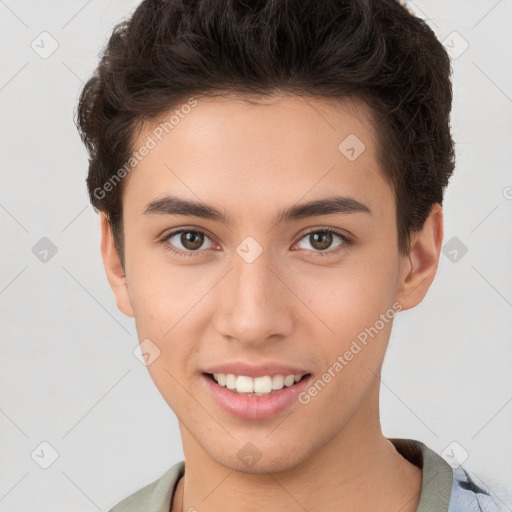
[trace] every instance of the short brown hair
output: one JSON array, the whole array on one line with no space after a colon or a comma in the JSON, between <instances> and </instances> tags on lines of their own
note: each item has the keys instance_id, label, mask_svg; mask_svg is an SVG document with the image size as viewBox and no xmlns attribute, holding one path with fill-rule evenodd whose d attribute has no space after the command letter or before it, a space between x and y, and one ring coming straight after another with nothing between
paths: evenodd
<instances>
[{"instance_id":1,"label":"short brown hair","mask_svg":"<svg viewBox=\"0 0 512 512\"><path fill-rule=\"evenodd\" d=\"M278 91L304 96L362 99L372 110L378 141L380 162L395 194L399 251L408 255L411 232L420 230L435 203L442 204L444 190L454 169L454 148L449 125L452 97L450 60L446 51L426 22L415 16L397 0L178 0L144 0L129 19L116 25L95 72L85 85L79 100L76 123L90 156L87 183L91 202L96 209L105 212L113 228L114 240L122 260L122 181L105 193L97 194L127 162L134 147L135 135L142 122L156 118L192 96L226 93L268 95Z\"/></svg>"}]
</instances>

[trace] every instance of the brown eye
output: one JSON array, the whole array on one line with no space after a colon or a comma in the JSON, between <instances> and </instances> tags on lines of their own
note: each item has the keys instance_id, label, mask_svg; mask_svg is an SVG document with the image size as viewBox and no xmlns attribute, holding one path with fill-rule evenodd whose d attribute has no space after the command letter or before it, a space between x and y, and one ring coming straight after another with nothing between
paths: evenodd
<instances>
[{"instance_id":1,"label":"brown eye","mask_svg":"<svg viewBox=\"0 0 512 512\"><path fill-rule=\"evenodd\" d=\"M336 248L340 248L345 245L350 245L349 239L341 233L331 229L326 229L322 230L312 231L302 237L300 242L305 241L310 247L301 247L314 252L325 252L329 249L335 249L328 252L336 252ZM338 239L339 243L332 243Z\"/></svg>"},{"instance_id":2,"label":"brown eye","mask_svg":"<svg viewBox=\"0 0 512 512\"><path fill-rule=\"evenodd\" d=\"M194 230L186 230L182 229L182 230L175 231L168 236L165 240L167 243L174 247L177 252L198 252L209 238L202 232Z\"/></svg>"},{"instance_id":3,"label":"brown eye","mask_svg":"<svg viewBox=\"0 0 512 512\"><path fill-rule=\"evenodd\" d=\"M317 232L309 235L310 239L311 246L318 250L324 250L329 248L332 243L333 237L331 233L323 232Z\"/></svg>"},{"instance_id":4,"label":"brown eye","mask_svg":"<svg viewBox=\"0 0 512 512\"><path fill-rule=\"evenodd\" d=\"M180 241L185 248L189 250L196 250L200 248L203 243L204 237L202 234L195 232L183 232L180 237Z\"/></svg>"}]
</instances>

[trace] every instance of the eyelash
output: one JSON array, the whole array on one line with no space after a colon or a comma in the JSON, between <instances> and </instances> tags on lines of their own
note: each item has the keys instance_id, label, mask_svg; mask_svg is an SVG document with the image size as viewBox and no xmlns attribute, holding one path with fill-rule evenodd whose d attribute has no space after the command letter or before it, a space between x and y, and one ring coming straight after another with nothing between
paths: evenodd
<instances>
[{"instance_id":1,"label":"eyelash","mask_svg":"<svg viewBox=\"0 0 512 512\"><path fill-rule=\"evenodd\" d=\"M331 228L326 228L322 229L314 229L302 235L299 241L311 234L316 233L326 233L338 236L343 242L333 250L317 251L309 251L316 257L323 257L337 254L353 244L353 240L338 230ZM176 249L168 242L169 239L177 234L190 232L203 235L208 238L211 238L204 232L197 229L185 229L181 228L167 234L162 238L161 242L166 250L179 256L192 257L201 252L200 250L196 251L184 251Z\"/></svg>"},{"instance_id":2,"label":"eyelash","mask_svg":"<svg viewBox=\"0 0 512 512\"><path fill-rule=\"evenodd\" d=\"M338 236L343 242L334 249L329 249L322 251L310 251L315 257L322 257L334 255L339 253L343 251L349 247L353 242L350 238L341 232L333 228L326 228L322 229L314 229L303 234L299 240L301 240L314 233L323 233L332 234Z\"/></svg>"}]
</instances>

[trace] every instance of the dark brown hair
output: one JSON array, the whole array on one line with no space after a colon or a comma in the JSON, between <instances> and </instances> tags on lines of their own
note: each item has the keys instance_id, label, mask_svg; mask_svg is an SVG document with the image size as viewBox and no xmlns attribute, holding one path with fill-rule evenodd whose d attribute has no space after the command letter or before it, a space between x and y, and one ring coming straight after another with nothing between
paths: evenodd
<instances>
[{"instance_id":1,"label":"dark brown hair","mask_svg":"<svg viewBox=\"0 0 512 512\"><path fill-rule=\"evenodd\" d=\"M138 130L144 121L153 120L192 97L231 93L246 95L268 95L277 92L333 98L358 98L371 108L378 140L379 158L386 178L394 189L397 211L398 246L401 254L408 254L411 232L420 230L435 203L442 204L443 194L454 167L454 151L449 122L452 98L450 61L447 53L425 21L415 16L397 0L144 0L130 18L116 25L95 72L85 85L79 100L76 123L90 156L87 183L91 202L96 209L105 212L113 228L114 240L122 260L122 175L119 171L130 158Z\"/></svg>"}]
</instances>

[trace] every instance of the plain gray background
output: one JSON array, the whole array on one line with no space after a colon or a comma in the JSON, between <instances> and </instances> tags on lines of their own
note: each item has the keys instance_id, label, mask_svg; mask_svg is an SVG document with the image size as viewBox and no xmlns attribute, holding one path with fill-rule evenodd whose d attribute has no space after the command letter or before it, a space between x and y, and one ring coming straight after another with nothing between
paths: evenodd
<instances>
[{"instance_id":1,"label":"plain gray background","mask_svg":"<svg viewBox=\"0 0 512 512\"><path fill-rule=\"evenodd\" d=\"M82 82L90 76L114 24L130 14L138 1L0 1L2 64L0 68L1 152L0 220L2 239L0 286L1 328L1 428L0 511L106 511L121 499L155 479L183 456L176 418L155 388L146 369L132 353L138 343L133 321L118 312L100 260L98 218L88 202L85 184L87 157L72 120ZM409 1L413 10L426 19L453 55L455 101L452 125L457 152L457 168L445 196L445 243L435 283L421 306L397 316L383 371L381 401L383 432L389 437L405 437L420 440L455 464L458 458L477 483L490 489L504 506L512 507L512 388L511 384L512 236L510 225L512 206L511 146L512 142L511 0Z\"/></svg>"}]
</instances>

